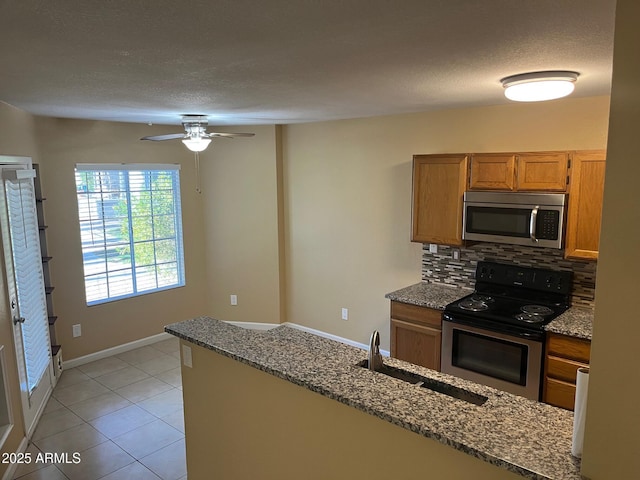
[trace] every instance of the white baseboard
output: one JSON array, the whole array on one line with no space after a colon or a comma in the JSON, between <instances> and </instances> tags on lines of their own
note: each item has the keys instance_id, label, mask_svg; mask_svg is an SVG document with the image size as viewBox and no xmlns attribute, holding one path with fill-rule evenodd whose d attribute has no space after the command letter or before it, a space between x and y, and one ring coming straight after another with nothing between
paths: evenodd
<instances>
[{"instance_id":1,"label":"white baseboard","mask_svg":"<svg viewBox=\"0 0 640 480\"><path fill-rule=\"evenodd\" d=\"M284 325L316 335L346 344L352 346L366 350L369 350L369 345L358 342L322 331L290 322L285 322ZM227 321L227 323L249 329L262 330L269 330L280 326L280 324L263 323L253 322L245 322ZM390 352L382 349L379 351L383 356L388 357L390 356Z\"/></svg>"},{"instance_id":2,"label":"white baseboard","mask_svg":"<svg viewBox=\"0 0 640 480\"><path fill-rule=\"evenodd\" d=\"M21 464L17 463L13 463L9 462L8 466L9 465L2 478L2 480L12 480L17 468ZM16 451L17 454L23 453L27 450L28 446L28 439L24 436Z\"/></svg>"},{"instance_id":3,"label":"white baseboard","mask_svg":"<svg viewBox=\"0 0 640 480\"><path fill-rule=\"evenodd\" d=\"M326 338L340 342L348 345L367 350L369 349L369 345L358 342L342 337L338 336L322 331L290 322L286 322L282 325L284 325L310 333ZM388 357L390 356L390 352L382 349L381 348L380 352L383 356Z\"/></svg>"},{"instance_id":4,"label":"white baseboard","mask_svg":"<svg viewBox=\"0 0 640 480\"><path fill-rule=\"evenodd\" d=\"M166 332L163 332L158 334L114 347L103 350L70 360L63 360L63 369L69 369L104 358L122 353L174 337ZM300 330L362 349L368 350L369 346L365 344L308 327L290 322L282 324L278 324L254 322L247 322L227 321L227 323L244 328L265 331L284 325ZM380 351L383 356L390 356L389 352L381 349Z\"/></svg>"},{"instance_id":5,"label":"white baseboard","mask_svg":"<svg viewBox=\"0 0 640 480\"><path fill-rule=\"evenodd\" d=\"M128 351L175 337L165 332L163 332L158 334L130 342L83 356L68 360L63 360L63 369L69 369L88 363Z\"/></svg>"}]
</instances>

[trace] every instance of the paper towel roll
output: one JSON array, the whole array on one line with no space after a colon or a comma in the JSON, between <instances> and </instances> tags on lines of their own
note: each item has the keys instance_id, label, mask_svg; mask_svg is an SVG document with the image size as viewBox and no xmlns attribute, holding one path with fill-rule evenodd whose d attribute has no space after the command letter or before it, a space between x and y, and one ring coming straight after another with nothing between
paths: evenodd
<instances>
[{"instance_id":1,"label":"paper towel roll","mask_svg":"<svg viewBox=\"0 0 640 480\"><path fill-rule=\"evenodd\" d=\"M582 457L585 423L589 375L589 368L579 368L577 372L576 389L574 412L573 437L572 440L572 455L578 457Z\"/></svg>"}]
</instances>

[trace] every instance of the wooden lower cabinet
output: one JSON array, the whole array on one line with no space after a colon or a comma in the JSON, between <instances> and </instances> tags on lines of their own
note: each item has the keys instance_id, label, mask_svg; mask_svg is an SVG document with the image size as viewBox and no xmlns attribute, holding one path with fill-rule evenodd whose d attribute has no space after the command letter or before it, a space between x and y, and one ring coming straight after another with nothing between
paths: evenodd
<instances>
[{"instance_id":1,"label":"wooden lower cabinet","mask_svg":"<svg viewBox=\"0 0 640 480\"><path fill-rule=\"evenodd\" d=\"M435 370L440 371L441 345L441 318L442 312L438 310L391 301L391 312L390 332L391 340L391 356L408 362Z\"/></svg>"},{"instance_id":2,"label":"wooden lower cabinet","mask_svg":"<svg viewBox=\"0 0 640 480\"><path fill-rule=\"evenodd\" d=\"M547 335L544 375L543 402L570 410L574 409L576 385L577 369L589 366L590 348L590 341L582 339L552 333Z\"/></svg>"}]
</instances>

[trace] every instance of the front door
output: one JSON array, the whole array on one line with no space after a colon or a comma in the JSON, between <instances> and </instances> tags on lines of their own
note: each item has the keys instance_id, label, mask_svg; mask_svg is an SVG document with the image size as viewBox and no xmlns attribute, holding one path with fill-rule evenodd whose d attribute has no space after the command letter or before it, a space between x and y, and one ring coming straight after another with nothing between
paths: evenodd
<instances>
[{"instance_id":1,"label":"front door","mask_svg":"<svg viewBox=\"0 0 640 480\"><path fill-rule=\"evenodd\" d=\"M35 199L34 182L35 172L32 168L30 159L22 157L14 158L0 157L0 168L2 175L2 183L0 199L0 222L4 252L8 294L14 330L14 340L20 381L23 412L27 437L30 438L52 390L52 366L46 302L43 278L41 253ZM5 163L8 159L12 163Z\"/></svg>"}]
</instances>

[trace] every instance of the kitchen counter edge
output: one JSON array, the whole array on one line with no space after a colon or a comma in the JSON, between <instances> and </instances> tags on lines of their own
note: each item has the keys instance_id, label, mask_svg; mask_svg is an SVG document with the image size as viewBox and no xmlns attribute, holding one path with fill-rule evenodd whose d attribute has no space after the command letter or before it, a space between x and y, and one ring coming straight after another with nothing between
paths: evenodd
<instances>
[{"instance_id":1,"label":"kitchen counter edge","mask_svg":"<svg viewBox=\"0 0 640 480\"><path fill-rule=\"evenodd\" d=\"M451 303L458 299L470 294L473 290L471 289L459 287L455 285L435 283L421 282L386 294L385 298L402 303L440 310L444 310L447 304Z\"/></svg>"}]
</instances>

